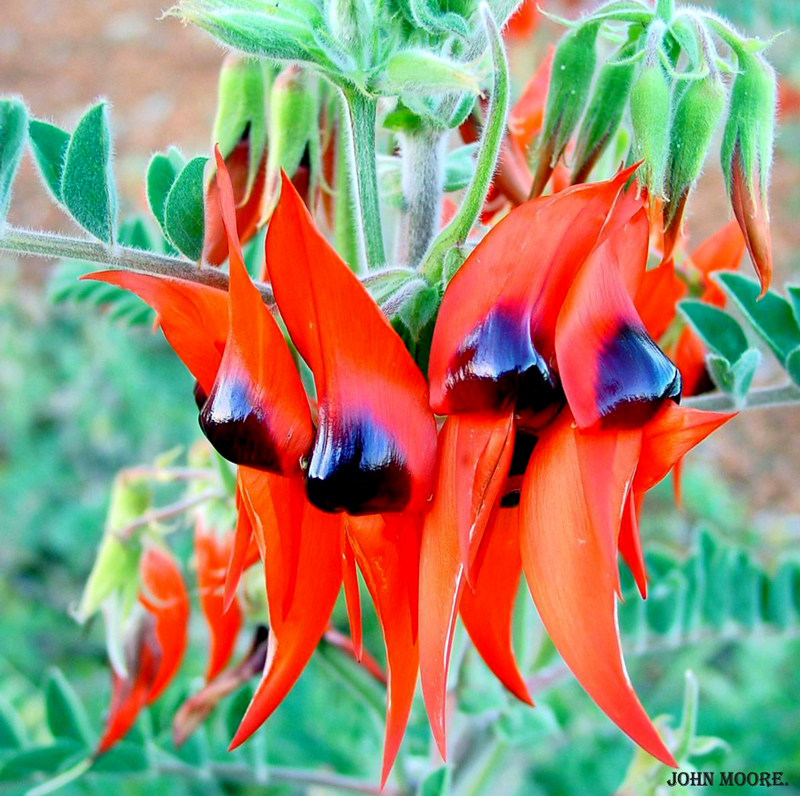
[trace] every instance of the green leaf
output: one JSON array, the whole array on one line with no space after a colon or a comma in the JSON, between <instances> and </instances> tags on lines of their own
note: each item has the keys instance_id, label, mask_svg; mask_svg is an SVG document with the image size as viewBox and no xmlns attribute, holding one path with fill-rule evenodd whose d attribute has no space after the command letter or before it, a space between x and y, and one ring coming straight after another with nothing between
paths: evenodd
<instances>
[{"instance_id":1,"label":"green leaf","mask_svg":"<svg viewBox=\"0 0 800 796\"><path fill-rule=\"evenodd\" d=\"M800 324L800 285L786 285L787 294L791 303L794 315L799 326Z\"/></svg>"},{"instance_id":2,"label":"green leaf","mask_svg":"<svg viewBox=\"0 0 800 796\"><path fill-rule=\"evenodd\" d=\"M23 723L19 715L12 705L0 694L0 750L18 749L26 745L26 735Z\"/></svg>"},{"instance_id":3,"label":"green leaf","mask_svg":"<svg viewBox=\"0 0 800 796\"><path fill-rule=\"evenodd\" d=\"M419 791L419 796L447 796L450 789L450 774L448 766L442 766L426 776L421 785Z\"/></svg>"},{"instance_id":4,"label":"green leaf","mask_svg":"<svg viewBox=\"0 0 800 796\"><path fill-rule=\"evenodd\" d=\"M29 126L29 138L31 151L36 162L43 181L55 200L63 204L62 192L61 188L66 155L70 140L70 136L68 132L52 124L39 120L31 120Z\"/></svg>"},{"instance_id":5,"label":"green leaf","mask_svg":"<svg viewBox=\"0 0 800 796\"><path fill-rule=\"evenodd\" d=\"M225 716L226 735L230 738L234 736L249 705L253 695L253 689L249 684L245 684L235 693L229 702Z\"/></svg>"},{"instance_id":6,"label":"green leaf","mask_svg":"<svg viewBox=\"0 0 800 796\"><path fill-rule=\"evenodd\" d=\"M69 142L62 178L61 191L64 205L76 221L91 234L107 244L113 244L115 236L117 204L112 169L112 148L107 106L104 101L89 110L79 122Z\"/></svg>"},{"instance_id":7,"label":"green leaf","mask_svg":"<svg viewBox=\"0 0 800 796\"><path fill-rule=\"evenodd\" d=\"M549 737L559 731L559 724L555 714L547 704L539 704L534 711L528 706L514 701L501 715L493 727L495 734L505 743L511 746L525 746L534 745Z\"/></svg>"},{"instance_id":8,"label":"green leaf","mask_svg":"<svg viewBox=\"0 0 800 796\"><path fill-rule=\"evenodd\" d=\"M167 197L178 175L185 165L183 158L179 151L173 148L167 153L156 153L152 158L148 167L146 177L146 188L148 203L152 213L166 235L164 213Z\"/></svg>"},{"instance_id":9,"label":"green leaf","mask_svg":"<svg viewBox=\"0 0 800 796\"><path fill-rule=\"evenodd\" d=\"M475 94L479 93L479 87L473 75L467 72L464 65L423 50L405 50L394 53L386 62L379 85L381 90L389 95L414 94L429 94L453 91L469 91Z\"/></svg>"},{"instance_id":10,"label":"green leaf","mask_svg":"<svg viewBox=\"0 0 800 796\"><path fill-rule=\"evenodd\" d=\"M678 306L680 310L708 348L724 358L730 364L735 363L748 348L747 339L739 324L728 314L714 306L695 300L680 301Z\"/></svg>"},{"instance_id":11,"label":"green leaf","mask_svg":"<svg viewBox=\"0 0 800 796\"><path fill-rule=\"evenodd\" d=\"M96 760L92 767L92 773L103 774L118 774L141 773L146 771L151 767L145 750L139 745L125 741L120 741L111 749Z\"/></svg>"},{"instance_id":12,"label":"green leaf","mask_svg":"<svg viewBox=\"0 0 800 796\"><path fill-rule=\"evenodd\" d=\"M760 288L756 281L733 272L719 272L713 276L735 303L782 364L785 364L790 352L800 345L800 327L788 301L773 291L768 291L764 297L759 300Z\"/></svg>"},{"instance_id":13,"label":"green leaf","mask_svg":"<svg viewBox=\"0 0 800 796\"><path fill-rule=\"evenodd\" d=\"M790 352L786 359L785 366L788 374L795 384L800 385L800 346L799 346Z\"/></svg>"},{"instance_id":14,"label":"green leaf","mask_svg":"<svg viewBox=\"0 0 800 796\"><path fill-rule=\"evenodd\" d=\"M162 247L160 237L142 216L135 216L124 221L120 226L118 232L119 244L145 251L158 252Z\"/></svg>"},{"instance_id":15,"label":"green leaf","mask_svg":"<svg viewBox=\"0 0 800 796\"><path fill-rule=\"evenodd\" d=\"M36 773L52 774L58 771L67 760L85 752L81 745L71 740L63 739L51 744L27 748L6 759L0 767L0 781L6 782L27 779Z\"/></svg>"},{"instance_id":16,"label":"green leaf","mask_svg":"<svg viewBox=\"0 0 800 796\"><path fill-rule=\"evenodd\" d=\"M743 397L749 391L753 377L761 360L761 354L756 348L750 348L731 366L726 358L717 354L708 354L706 362L710 376L715 384L720 390L738 397Z\"/></svg>"},{"instance_id":17,"label":"green leaf","mask_svg":"<svg viewBox=\"0 0 800 796\"><path fill-rule=\"evenodd\" d=\"M4 224L10 203L12 187L16 173L24 151L27 135L27 110L25 106L20 100L12 98L0 99L0 228Z\"/></svg>"},{"instance_id":18,"label":"green leaf","mask_svg":"<svg viewBox=\"0 0 800 796\"><path fill-rule=\"evenodd\" d=\"M94 743L89 721L82 703L72 687L58 668L52 668L49 673L45 688L45 706L48 727L56 739L70 739L89 747Z\"/></svg>"},{"instance_id":19,"label":"green leaf","mask_svg":"<svg viewBox=\"0 0 800 796\"><path fill-rule=\"evenodd\" d=\"M444 191L448 192L460 190L466 187L469 183L475 170L475 154L478 148L477 143L462 146L448 153L445 165Z\"/></svg>"},{"instance_id":20,"label":"green leaf","mask_svg":"<svg viewBox=\"0 0 800 796\"><path fill-rule=\"evenodd\" d=\"M205 166L208 159L204 157L196 157L187 163L175 180L167 196L164 208L164 226L167 237L176 248L191 260L198 261L202 258L204 235L204 183L203 178Z\"/></svg>"}]
</instances>

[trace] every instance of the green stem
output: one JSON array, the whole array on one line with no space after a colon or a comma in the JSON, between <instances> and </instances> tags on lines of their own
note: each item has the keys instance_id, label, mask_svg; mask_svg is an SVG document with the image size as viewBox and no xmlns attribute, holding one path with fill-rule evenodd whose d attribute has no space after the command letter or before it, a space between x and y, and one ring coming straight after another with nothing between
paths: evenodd
<instances>
[{"instance_id":1,"label":"green stem","mask_svg":"<svg viewBox=\"0 0 800 796\"><path fill-rule=\"evenodd\" d=\"M482 13L490 44L494 69L494 79L489 110L480 145L475 172L459 209L455 216L433 242L418 270L430 284L436 284L442 277L446 257L453 250L463 246L479 215L489 189L505 131L509 99L509 71L502 39L489 9L484 4Z\"/></svg>"},{"instance_id":2,"label":"green stem","mask_svg":"<svg viewBox=\"0 0 800 796\"><path fill-rule=\"evenodd\" d=\"M198 266L178 258L123 246L109 247L98 241L54 234L47 232L24 230L8 226L0 238L0 251L7 251L16 254L60 259L65 258L91 262L119 269L183 279L227 291L229 277L221 270L207 266ZM268 285L257 284L266 304L274 304L272 290Z\"/></svg>"},{"instance_id":3,"label":"green stem","mask_svg":"<svg viewBox=\"0 0 800 796\"><path fill-rule=\"evenodd\" d=\"M742 401L738 402L731 396L720 392L716 392L688 398L681 402L683 406L710 411L740 411L750 409L768 408L800 404L800 387L793 384L788 384L780 386L756 389L751 391Z\"/></svg>"},{"instance_id":4,"label":"green stem","mask_svg":"<svg viewBox=\"0 0 800 796\"><path fill-rule=\"evenodd\" d=\"M668 26L671 22L675 12L675 0L657 0L656 7L656 16L664 21Z\"/></svg>"},{"instance_id":5,"label":"green stem","mask_svg":"<svg viewBox=\"0 0 800 796\"><path fill-rule=\"evenodd\" d=\"M356 274L361 270L361 257L354 210L356 200L354 196L355 182L351 172L351 158L347 155L350 151L350 126L347 120L345 107L342 102L339 109L338 134L335 144L336 150L334 217L334 246L341 257Z\"/></svg>"},{"instance_id":6,"label":"green stem","mask_svg":"<svg viewBox=\"0 0 800 796\"><path fill-rule=\"evenodd\" d=\"M350 170L356 185L355 195L357 216L359 223L359 236L362 240L367 267L372 270L383 267L385 259L378 190L376 156L376 131L377 100L366 96L357 89L344 89L343 94L348 111Z\"/></svg>"},{"instance_id":7,"label":"green stem","mask_svg":"<svg viewBox=\"0 0 800 796\"><path fill-rule=\"evenodd\" d=\"M465 789L461 792L461 796L479 796L485 792L505 763L506 744L496 739L491 742L489 750L485 754L484 759L475 777L469 781Z\"/></svg>"}]
</instances>

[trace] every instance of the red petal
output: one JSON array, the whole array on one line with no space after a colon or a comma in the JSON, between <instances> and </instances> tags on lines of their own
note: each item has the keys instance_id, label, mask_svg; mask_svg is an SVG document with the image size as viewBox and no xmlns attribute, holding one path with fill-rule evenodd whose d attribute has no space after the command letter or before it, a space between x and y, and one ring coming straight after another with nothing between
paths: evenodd
<instances>
[{"instance_id":1,"label":"red petal","mask_svg":"<svg viewBox=\"0 0 800 796\"><path fill-rule=\"evenodd\" d=\"M726 302L726 298L723 292L709 276L713 272L719 270L735 270L739 267L746 247L744 238L735 219L730 221L701 243L691 254L689 260L701 273L703 277L704 292L702 297L703 301L723 308Z\"/></svg>"},{"instance_id":2,"label":"red petal","mask_svg":"<svg viewBox=\"0 0 800 796\"><path fill-rule=\"evenodd\" d=\"M267 661L263 677L231 743L231 749L237 747L253 734L271 714L295 683L325 631L342 582L340 517L323 513L306 501L297 527L299 542L296 581L293 597L283 616L273 601L269 599L270 633ZM256 515L270 517L271 509L263 505L263 491L256 489L262 481L289 480L250 470L245 477L247 496ZM281 546L265 526L267 585L269 590L271 574L282 566L281 557L275 553ZM248 480L254 472L257 477L252 483Z\"/></svg>"},{"instance_id":3,"label":"red petal","mask_svg":"<svg viewBox=\"0 0 800 796\"><path fill-rule=\"evenodd\" d=\"M645 273L635 299L635 307L649 335L656 341L660 339L675 318L677 302L685 296L687 289L686 285L676 274L673 260L669 259Z\"/></svg>"},{"instance_id":4,"label":"red petal","mask_svg":"<svg viewBox=\"0 0 800 796\"><path fill-rule=\"evenodd\" d=\"M536 28L539 20L539 7L536 0L524 0L508 20L506 30L506 37L514 39L525 39L529 38Z\"/></svg>"},{"instance_id":5,"label":"red petal","mask_svg":"<svg viewBox=\"0 0 800 796\"><path fill-rule=\"evenodd\" d=\"M529 587L546 630L564 660L589 695L612 720L646 750L668 765L675 763L644 711L629 682L622 658L616 620L615 590L616 576L591 521L592 512L582 485L576 431L568 412L563 412L557 421L546 430L536 445L524 481L520 508L522 564Z\"/></svg>"},{"instance_id":6,"label":"red petal","mask_svg":"<svg viewBox=\"0 0 800 796\"><path fill-rule=\"evenodd\" d=\"M82 278L105 282L122 288L134 293L158 313L160 326L171 347L198 382L206 395L211 391L221 360L228 332L228 299L225 291L184 280L125 271L112 270L89 274Z\"/></svg>"},{"instance_id":7,"label":"red petal","mask_svg":"<svg viewBox=\"0 0 800 796\"><path fill-rule=\"evenodd\" d=\"M456 468L456 451L460 417L448 417L440 431L436 481L433 499L423 529L420 559L420 609L419 613L420 665L423 696L431 728L441 756L446 760L446 708L447 674L458 605L463 585L463 565L459 551L456 516L458 511Z\"/></svg>"},{"instance_id":8,"label":"red petal","mask_svg":"<svg viewBox=\"0 0 800 796\"><path fill-rule=\"evenodd\" d=\"M356 557L377 612L385 641L387 658L387 714L381 787L385 784L403 737L415 690L419 661L419 650L413 626L416 608L411 601L411 582L418 579L418 534L413 524L417 519L411 514L408 524L401 522L387 524L380 516L345 518L345 525ZM410 548L410 555L402 551L405 546Z\"/></svg>"},{"instance_id":9,"label":"red petal","mask_svg":"<svg viewBox=\"0 0 800 796\"><path fill-rule=\"evenodd\" d=\"M468 582L472 583L476 558L489 519L509 470L514 444L514 415L512 411L504 415L472 415L459 419L456 442L455 465L456 492L460 496L472 495L471 502L460 500L457 504L457 527L460 555Z\"/></svg>"},{"instance_id":10,"label":"red petal","mask_svg":"<svg viewBox=\"0 0 800 796\"><path fill-rule=\"evenodd\" d=\"M550 403L554 393L547 364L553 352L555 322L565 296L579 268L595 246L621 188L632 172L624 171L608 182L577 186L515 208L485 236L452 279L444 296L433 336L429 369L431 404L438 414L466 411L499 411L521 387L527 403Z\"/></svg>"},{"instance_id":11,"label":"red petal","mask_svg":"<svg viewBox=\"0 0 800 796\"><path fill-rule=\"evenodd\" d=\"M638 493L651 488L664 478L672 467L681 460L684 455L737 413L723 413L680 407L672 403L666 403L657 414L643 429L642 455L634 480L634 487Z\"/></svg>"},{"instance_id":12,"label":"red petal","mask_svg":"<svg viewBox=\"0 0 800 796\"><path fill-rule=\"evenodd\" d=\"M217 149L217 179L222 217L228 234L230 257L230 322L228 339L217 378L200 415L200 424L208 439L221 455L233 462L285 475L299 471L301 458L312 448L313 432L307 398L287 345L279 328L247 274L235 230L235 210L232 187L224 163Z\"/></svg>"},{"instance_id":13,"label":"red petal","mask_svg":"<svg viewBox=\"0 0 800 796\"><path fill-rule=\"evenodd\" d=\"M201 608L210 632L211 640L208 664L205 677L208 683L228 664L234 648L242 622L242 614L238 603L235 599L226 611L223 592L225 582L226 566L230 557L233 539L219 539L215 532L206 530L198 519L195 530L195 551Z\"/></svg>"},{"instance_id":14,"label":"red petal","mask_svg":"<svg viewBox=\"0 0 800 796\"><path fill-rule=\"evenodd\" d=\"M314 374L319 407L319 425L307 476L308 499L327 511L345 510L352 514L373 513L423 507L429 496L435 456L435 423L429 407L426 382L401 341L359 281L315 227L299 195L284 174L281 197L270 224L266 245L267 263L277 302L294 343Z\"/></svg>"},{"instance_id":15,"label":"red petal","mask_svg":"<svg viewBox=\"0 0 800 796\"><path fill-rule=\"evenodd\" d=\"M342 555L342 564L343 582L346 606L354 656L357 661L361 662L363 654L362 629L360 599L359 587L353 548L343 524Z\"/></svg>"},{"instance_id":16,"label":"red petal","mask_svg":"<svg viewBox=\"0 0 800 796\"><path fill-rule=\"evenodd\" d=\"M681 373L683 384L683 391L685 395L696 395L714 387L706 370L705 359L706 349L703 343L690 326L684 326L675 345L673 357L676 365Z\"/></svg>"},{"instance_id":17,"label":"red petal","mask_svg":"<svg viewBox=\"0 0 800 796\"><path fill-rule=\"evenodd\" d=\"M639 524L638 520L644 493L635 493L631 491L628 496L623 513L618 542L619 552L632 574L643 600L647 595L647 581L646 568L639 530Z\"/></svg>"},{"instance_id":18,"label":"red petal","mask_svg":"<svg viewBox=\"0 0 800 796\"><path fill-rule=\"evenodd\" d=\"M635 295L646 265L649 236L647 219L643 209L600 246L582 268L564 302L556 330L556 351L558 367L567 401L579 427L585 429L596 426L637 427L647 421L665 399L680 397L680 373L650 338L636 312L631 296Z\"/></svg>"},{"instance_id":19,"label":"red petal","mask_svg":"<svg viewBox=\"0 0 800 796\"><path fill-rule=\"evenodd\" d=\"M531 697L517 666L512 645L512 617L521 570L518 508L499 509L486 533L482 565L472 587L465 588L460 599L460 614L465 627L475 647L487 665L508 690L523 702L532 705Z\"/></svg>"},{"instance_id":20,"label":"red petal","mask_svg":"<svg viewBox=\"0 0 800 796\"><path fill-rule=\"evenodd\" d=\"M237 589L243 572L246 568L248 556L253 541L253 530L249 515L241 497L241 475L237 471L237 484L236 499L237 517L224 586L223 601L223 611L228 611L235 598Z\"/></svg>"},{"instance_id":21,"label":"red petal","mask_svg":"<svg viewBox=\"0 0 800 796\"><path fill-rule=\"evenodd\" d=\"M544 57L534 73L525 86L510 112L508 122L509 133L523 152L530 145L541 128L546 100L550 79L555 48L550 44Z\"/></svg>"},{"instance_id":22,"label":"red petal","mask_svg":"<svg viewBox=\"0 0 800 796\"><path fill-rule=\"evenodd\" d=\"M162 653L158 671L147 698L148 704L152 704L169 684L180 666L187 645L187 632L190 606L182 575L172 557L164 551L157 548L147 548L140 561L143 592L138 599L155 618L155 632Z\"/></svg>"}]
</instances>

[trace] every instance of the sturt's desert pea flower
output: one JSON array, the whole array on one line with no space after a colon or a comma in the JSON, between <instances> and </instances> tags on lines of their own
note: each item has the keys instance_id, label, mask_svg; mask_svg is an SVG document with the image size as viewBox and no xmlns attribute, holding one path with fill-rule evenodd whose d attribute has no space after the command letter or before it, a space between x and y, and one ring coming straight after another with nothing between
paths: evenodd
<instances>
[{"instance_id":1,"label":"sturt's desert pea flower","mask_svg":"<svg viewBox=\"0 0 800 796\"><path fill-rule=\"evenodd\" d=\"M189 601L181 573L172 557L160 548L148 548L140 559L141 588L138 601L145 610L133 616L125 651L126 672L117 672L112 666L112 696L106 726L95 753L99 755L107 751L131 729L141 709L157 700L178 672L186 648L189 611Z\"/></svg>"},{"instance_id":2,"label":"sturt's desert pea flower","mask_svg":"<svg viewBox=\"0 0 800 796\"><path fill-rule=\"evenodd\" d=\"M512 656L509 623L515 578L522 570L548 634L592 699L633 739L664 763L675 764L636 697L623 666L614 603L619 591L617 553L627 560L642 588L645 580L634 510L637 501L693 446L731 416L680 409L680 374L647 333L634 304L646 267L649 227L643 198L622 189L634 170L629 168L608 182L576 187L516 207L486 235L448 285L434 332L429 370L432 407L447 418L440 433L434 498L424 526L420 566L420 648L423 695L440 753L445 754L446 677L455 618L459 610L478 650L501 681L522 700L530 699ZM488 600L485 584L512 581L494 595L502 604Z\"/></svg>"},{"instance_id":3,"label":"sturt's desert pea flower","mask_svg":"<svg viewBox=\"0 0 800 796\"><path fill-rule=\"evenodd\" d=\"M231 264L229 293L160 277L104 272L93 277L127 287L156 308L164 334L200 385L201 423L213 445L237 465L237 519L222 606L233 604L239 578L254 543L263 562L270 624L267 660L261 682L231 744L237 747L265 721L291 689L325 633L339 592L344 587L355 656L362 656L357 570L361 571L377 612L387 650L387 719L382 780L387 778L407 723L418 670L434 735L444 756L446 672L455 620L459 612L480 654L505 686L522 701L532 701L511 651L510 624L517 584L523 572L550 638L592 698L631 737L666 764L674 761L647 717L625 675L615 618L619 554L627 561L643 591L647 584L636 517L641 498L690 449L730 416L680 409L680 373L649 335L635 305L646 271L649 226L644 196L625 188L636 166L603 183L575 186L512 209L482 240L448 285L434 332L428 373L430 387L376 304L316 228L301 198L285 176L266 239L266 267L286 332L314 378L313 400L307 397L283 335L245 271L236 234L233 190L219 155L217 181ZM432 411L445 417L438 438Z\"/></svg>"}]
</instances>

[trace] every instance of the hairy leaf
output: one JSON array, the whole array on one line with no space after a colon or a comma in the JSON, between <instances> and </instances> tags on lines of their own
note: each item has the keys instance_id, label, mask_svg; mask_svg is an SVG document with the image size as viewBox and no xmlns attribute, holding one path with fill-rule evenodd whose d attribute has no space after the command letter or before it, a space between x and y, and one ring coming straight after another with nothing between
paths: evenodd
<instances>
[{"instance_id":1,"label":"hairy leaf","mask_svg":"<svg viewBox=\"0 0 800 796\"><path fill-rule=\"evenodd\" d=\"M31 151L36 162L42 179L55 200L63 204L62 189L62 183L65 160L70 140L70 134L64 130L52 124L39 120L31 120L29 127L29 136Z\"/></svg>"},{"instance_id":2,"label":"hairy leaf","mask_svg":"<svg viewBox=\"0 0 800 796\"><path fill-rule=\"evenodd\" d=\"M208 157L196 157L187 163L175 180L167 196L164 208L164 225L166 236L175 247L192 261L199 261L202 255L204 235L204 170Z\"/></svg>"},{"instance_id":3,"label":"hairy leaf","mask_svg":"<svg viewBox=\"0 0 800 796\"><path fill-rule=\"evenodd\" d=\"M4 224L10 202L12 185L24 151L27 134L27 110L24 104L16 99L0 99L0 228Z\"/></svg>"}]
</instances>

